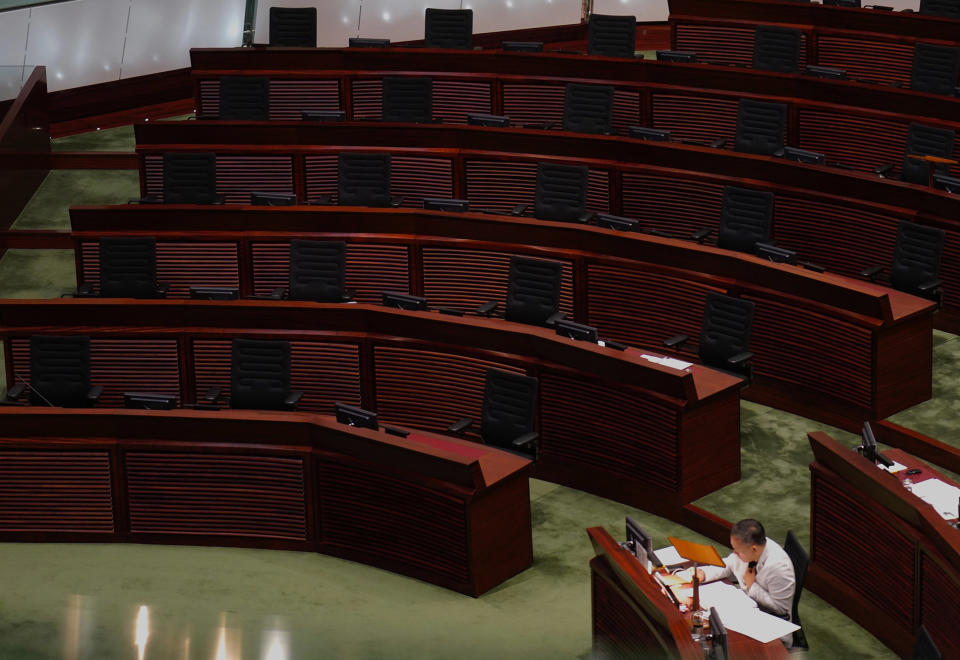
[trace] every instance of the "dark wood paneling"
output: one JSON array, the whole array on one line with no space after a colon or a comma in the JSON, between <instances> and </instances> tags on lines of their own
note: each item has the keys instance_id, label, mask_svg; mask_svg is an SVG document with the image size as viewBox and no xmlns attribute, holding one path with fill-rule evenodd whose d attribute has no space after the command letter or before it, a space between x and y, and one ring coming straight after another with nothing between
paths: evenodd
<instances>
[{"instance_id":1,"label":"dark wood paneling","mask_svg":"<svg viewBox=\"0 0 960 660\"><path fill-rule=\"evenodd\" d=\"M35 67L5 116L0 116L0 200L0 230L6 230L11 226L45 178L48 172L48 164L41 158L50 152L50 135L45 67ZM0 257L4 248L0 244Z\"/></svg>"}]
</instances>

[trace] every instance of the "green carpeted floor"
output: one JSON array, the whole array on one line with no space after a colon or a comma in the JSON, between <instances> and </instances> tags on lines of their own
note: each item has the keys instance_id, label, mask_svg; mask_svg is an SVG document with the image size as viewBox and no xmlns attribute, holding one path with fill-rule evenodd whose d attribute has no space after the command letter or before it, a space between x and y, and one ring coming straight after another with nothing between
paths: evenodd
<instances>
[{"instance_id":1,"label":"green carpeted floor","mask_svg":"<svg viewBox=\"0 0 960 660\"><path fill-rule=\"evenodd\" d=\"M539 481L531 481L535 561L532 568L477 600L367 566L314 554L221 548L121 545L0 544L0 659L67 658L135 658L135 623L140 605L148 606L150 631L145 658L350 658L492 657L589 658L591 641L588 561L593 553L584 528L600 524L622 539L624 515L634 515L664 545L668 534L703 541L698 535L673 523L582 492ZM781 538L793 528L806 545L809 540L809 431L823 429L852 446L854 436L805 419L751 403L741 404L742 480L696 502L730 521L753 515L764 520L772 537ZM77 203L119 203L139 195L136 172L53 171L17 222L16 228L68 229L67 206ZM956 442L951 431L960 419L955 387L960 377L960 345L954 336L936 332L934 346L934 399L896 416L893 420L947 442ZM10 250L0 262L0 297L54 297L75 287L72 251ZM861 658L894 657L872 636L811 593L805 591L800 608L814 658ZM129 149L131 137L127 128L55 140L55 149Z\"/></svg>"}]
</instances>

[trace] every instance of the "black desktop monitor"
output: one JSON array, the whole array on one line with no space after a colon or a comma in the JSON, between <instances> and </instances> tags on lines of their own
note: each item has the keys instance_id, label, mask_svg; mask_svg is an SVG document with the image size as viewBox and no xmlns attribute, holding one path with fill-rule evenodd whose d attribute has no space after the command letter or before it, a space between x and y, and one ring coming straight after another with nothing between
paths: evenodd
<instances>
[{"instance_id":1,"label":"black desktop monitor","mask_svg":"<svg viewBox=\"0 0 960 660\"><path fill-rule=\"evenodd\" d=\"M250 204L256 206L291 206L297 204L297 198L295 193L252 192Z\"/></svg>"},{"instance_id":2,"label":"black desktop monitor","mask_svg":"<svg viewBox=\"0 0 960 660\"><path fill-rule=\"evenodd\" d=\"M157 410L169 410L177 407L177 399L176 395L150 393L128 392L123 393L124 407L128 409Z\"/></svg>"},{"instance_id":3,"label":"black desktop monitor","mask_svg":"<svg viewBox=\"0 0 960 660\"><path fill-rule=\"evenodd\" d=\"M196 287L190 286L189 291L190 299L199 300L237 300L240 296L239 288L223 287Z\"/></svg>"},{"instance_id":4,"label":"black desktop monitor","mask_svg":"<svg viewBox=\"0 0 960 660\"><path fill-rule=\"evenodd\" d=\"M875 464L879 462L888 467L892 466L893 462L888 459L878 451L877 444L870 422L864 422L861 434L862 442L862 453L866 458Z\"/></svg>"},{"instance_id":5,"label":"black desktop monitor","mask_svg":"<svg viewBox=\"0 0 960 660\"><path fill-rule=\"evenodd\" d=\"M382 291L382 305L412 311L428 311L428 300L424 297L389 291Z\"/></svg>"},{"instance_id":6,"label":"black desktop monitor","mask_svg":"<svg viewBox=\"0 0 960 660\"><path fill-rule=\"evenodd\" d=\"M772 244L762 243L756 243L756 255L766 260L778 263L785 263L793 265L797 265L797 255L795 251L779 247Z\"/></svg>"},{"instance_id":7,"label":"black desktop monitor","mask_svg":"<svg viewBox=\"0 0 960 660\"><path fill-rule=\"evenodd\" d=\"M337 421L343 424L350 426L375 430L379 429L377 414L359 407L341 403L335 401L334 406Z\"/></svg>"},{"instance_id":8,"label":"black desktop monitor","mask_svg":"<svg viewBox=\"0 0 960 660\"><path fill-rule=\"evenodd\" d=\"M791 147L783 147L783 157L788 160L809 164L823 165L827 162L825 154L819 152Z\"/></svg>"},{"instance_id":9,"label":"black desktop monitor","mask_svg":"<svg viewBox=\"0 0 960 660\"><path fill-rule=\"evenodd\" d=\"M603 213L598 213L595 217L598 226L605 228L623 231L631 231L635 229L639 223L639 220Z\"/></svg>"},{"instance_id":10,"label":"black desktop monitor","mask_svg":"<svg viewBox=\"0 0 960 660\"><path fill-rule=\"evenodd\" d=\"M469 201L465 199L445 198L423 198L423 209L453 212L465 212L469 211Z\"/></svg>"},{"instance_id":11,"label":"black desktop monitor","mask_svg":"<svg viewBox=\"0 0 960 660\"><path fill-rule=\"evenodd\" d=\"M468 125L484 126L491 127L510 127L510 118L506 116L481 113L467 113L467 121Z\"/></svg>"},{"instance_id":12,"label":"black desktop monitor","mask_svg":"<svg viewBox=\"0 0 960 660\"><path fill-rule=\"evenodd\" d=\"M564 319L556 320L555 328L556 334L578 340L596 343L598 339L598 331L596 327L578 323Z\"/></svg>"},{"instance_id":13,"label":"black desktop monitor","mask_svg":"<svg viewBox=\"0 0 960 660\"><path fill-rule=\"evenodd\" d=\"M644 553L654 567L659 567L663 565L654 553L652 536L646 533L644 529L631 517L627 515L626 520L626 540L628 545L639 559Z\"/></svg>"},{"instance_id":14,"label":"black desktop monitor","mask_svg":"<svg viewBox=\"0 0 960 660\"><path fill-rule=\"evenodd\" d=\"M670 130L659 129L637 126L629 126L628 131L630 137L650 141L670 141L671 135Z\"/></svg>"},{"instance_id":15,"label":"black desktop monitor","mask_svg":"<svg viewBox=\"0 0 960 660\"><path fill-rule=\"evenodd\" d=\"M657 50L656 53L658 61L662 61L680 63L696 63L697 53L692 51L666 50Z\"/></svg>"},{"instance_id":16,"label":"black desktop monitor","mask_svg":"<svg viewBox=\"0 0 960 660\"><path fill-rule=\"evenodd\" d=\"M531 52L542 52L544 48L543 42L529 41L502 41L502 49L506 51Z\"/></svg>"},{"instance_id":17,"label":"black desktop monitor","mask_svg":"<svg viewBox=\"0 0 960 660\"><path fill-rule=\"evenodd\" d=\"M331 122L338 122L346 120L346 113L342 110L307 110L301 112L301 119L304 121Z\"/></svg>"},{"instance_id":18,"label":"black desktop monitor","mask_svg":"<svg viewBox=\"0 0 960 660\"><path fill-rule=\"evenodd\" d=\"M729 649L727 631L718 614L715 607L710 607L710 618L709 616L713 655L714 660L729 660Z\"/></svg>"},{"instance_id":19,"label":"black desktop monitor","mask_svg":"<svg viewBox=\"0 0 960 660\"><path fill-rule=\"evenodd\" d=\"M390 39L384 38L355 38L351 37L348 42L349 48L388 48L391 44Z\"/></svg>"}]
</instances>

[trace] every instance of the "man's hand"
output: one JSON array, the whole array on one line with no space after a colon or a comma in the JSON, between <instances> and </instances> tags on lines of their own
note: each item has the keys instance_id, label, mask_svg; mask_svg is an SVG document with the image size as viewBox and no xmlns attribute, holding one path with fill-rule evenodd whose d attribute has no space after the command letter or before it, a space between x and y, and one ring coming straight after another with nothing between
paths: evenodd
<instances>
[{"instance_id":1,"label":"man's hand","mask_svg":"<svg viewBox=\"0 0 960 660\"><path fill-rule=\"evenodd\" d=\"M756 567L748 567L744 574L744 585L748 591L752 586L756 580Z\"/></svg>"},{"instance_id":2,"label":"man's hand","mask_svg":"<svg viewBox=\"0 0 960 660\"><path fill-rule=\"evenodd\" d=\"M697 568L696 571L696 576L698 580L702 583L705 579L705 575L703 571L699 568Z\"/></svg>"}]
</instances>

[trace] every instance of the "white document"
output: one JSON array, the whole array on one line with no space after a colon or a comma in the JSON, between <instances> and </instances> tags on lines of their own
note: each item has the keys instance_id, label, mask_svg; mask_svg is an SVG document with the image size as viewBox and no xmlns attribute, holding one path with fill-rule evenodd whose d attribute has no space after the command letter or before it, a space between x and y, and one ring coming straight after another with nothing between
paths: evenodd
<instances>
[{"instance_id":1,"label":"white document","mask_svg":"<svg viewBox=\"0 0 960 660\"><path fill-rule=\"evenodd\" d=\"M722 611L718 608L718 612L722 622L727 629L735 631L765 644L778 639L799 630L800 626L776 616L768 614L757 609L729 608Z\"/></svg>"},{"instance_id":2,"label":"white document","mask_svg":"<svg viewBox=\"0 0 960 660\"><path fill-rule=\"evenodd\" d=\"M664 566L670 566L685 563L687 560L680 556L676 549L672 545L664 548L655 550L654 553L656 556Z\"/></svg>"},{"instance_id":3,"label":"white document","mask_svg":"<svg viewBox=\"0 0 960 660\"><path fill-rule=\"evenodd\" d=\"M693 363L687 362L673 358L667 357L656 356L645 354L641 354L641 357L651 362L679 370L687 369L693 365Z\"/></svg>"},{"instance_id":4,"label":"white document","mask_svg":"<svg viewBox=\"0 0 960 660\"><path fill-rule=\"evenodd\" d=\"M701 609L708 610L712 607L716 608L722 619L726 624L725 611L738 612L757 608L756 603L744 592L737 587L727 583L719 581L700 585L699 590ZM680 596L692 598L693 592L692 587L680 590Z\"/></svg>"},{"instance_id":5,"label":"white document","mask_svg":"<svg viewBox=\"0 0 960 660\"><path fill-rule=\"evenodd\" d=\"M944 519L950 520L958 517L958 498L960 498L960 489L938 479L932 478L912 485L912 493L932 506Z\"/></svg>"},{"instance_id":6,"label":"white document","mask_svg":"<svg viewBox=\"0 0 960 660\"><path fill-rule=\"evenodd\" d=\"M881 469L887 471L891 473L896 473L906 469L906 466L895 461L892 461L893 465L889 467L886 466L881 463L876 464Z\"/></svg>"}]
</instances>

